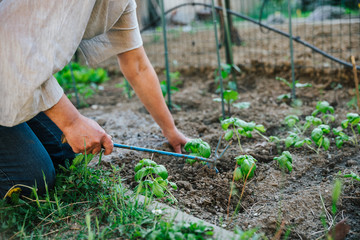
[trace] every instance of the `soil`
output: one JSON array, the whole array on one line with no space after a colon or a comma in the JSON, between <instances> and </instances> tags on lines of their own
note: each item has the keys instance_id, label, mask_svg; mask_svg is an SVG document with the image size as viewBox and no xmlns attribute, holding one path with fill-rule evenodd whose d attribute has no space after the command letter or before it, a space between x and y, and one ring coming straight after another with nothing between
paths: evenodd
<instances>
[{"instance_id":1,"label":"soil","mask_svg":"<svg viewBox=\"0 0 360 240\"><path fill-rule=\"evenodd\" d=\"M235 186L229 207L230 217L227 217L228 202L236 156L242 155L235 141L222 158L217 161L218 174L208 166L198 163L192 165L186 164L184 159L121 149L117 149L110 155L104 158L103 164L109 167L110 163L122 167L121 176L127 186L133 189L137 184L134 180L134 165L144 158L151 158L159 164L165 165L169 172L169 178L180 187L172 193L178 199L178 207L186 212L227 229L239 228L245 230L256 227L271 239L278 231L290 231L290 239L316 239L325 235L321 217L327 223L331 223L331 214L326 218L324 211L331 213L332 190L337 172L347 173L354 172L360 174L360 152L348 142L341 149L337 149L334 142L334 135L331 134L331 148L327 151L322 151L318 154L307 148L290 148L293 158L293 170L290 174L282 172L273 160L284 148L268 142L258 135L251 138L241 138L244 151L257 159L257 168L254 177L245 184L241 181L235 182ZM351 98L352 89L345 87L335 90L327 85L312 81L313 78L301 79L302 83L311 82L314 87L297 90L297 96L302 102L302 106L294 108L285 103L275 100L278 95L291 92L287 86L276 80L272 75L258 74L256 70L241 72L237 79L240 89L238 101L251 103L250 109L241 109L231 108L231 115L247 121L253 121L266 127L266 136L274 136L285 137L289 129L284 125L283 120L288 114L296 114L303 120L311 114L319 100L327 100L335 109L335 122L330 125L334 127L339 126L348 111L356 111L347 109L346 104ZM121 76L115 75L94 98L89 100L90 107L81 110L83 114L96 120L113 138L114 142L124 144L167 151L173 151L162 135L161 131L136 96L130 99L123 94L123 90L113 86L122 81ZM189 69L181 73L182 84L179 91L172 95L173 102L181 108L172 112L178 129L191 138L201 138L212 146L213 153L219 138L223 131L220 126L221 104L212 100L218 96L213 78L213 69ZM338 205L338 212L334 224L344 219L351 229L346 239L360 239L360 182L343 179L342 193ZM239 213L234 215L241 191L245 188L240 204ZM227 143L223 140L218 151L222 152ZM281 224L287 229L278 230Z\"/></svg>"}]
</instances>

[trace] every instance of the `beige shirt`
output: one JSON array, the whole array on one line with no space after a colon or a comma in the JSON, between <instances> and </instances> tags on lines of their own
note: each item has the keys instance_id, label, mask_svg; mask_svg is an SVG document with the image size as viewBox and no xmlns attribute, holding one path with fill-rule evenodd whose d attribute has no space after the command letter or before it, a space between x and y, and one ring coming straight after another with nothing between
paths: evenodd
<instances>
[{"instance_id":1,"label":"beige shirt","mask_svg":"<svg viewBox=\"0 0 360 240\"><path fill-rule=\"evenodd\" d=\"M0 125L10 127L29 120L40 112L49 109L59 101L64 92L52 75L59 71L68 63L78 47L84 55L88 64L92 66L114 55L141 47L142 43L136 16L136 5L134 0L59 0L55 1L33 0L0 0L0 118Z\"/></svg>"}]
</instances>

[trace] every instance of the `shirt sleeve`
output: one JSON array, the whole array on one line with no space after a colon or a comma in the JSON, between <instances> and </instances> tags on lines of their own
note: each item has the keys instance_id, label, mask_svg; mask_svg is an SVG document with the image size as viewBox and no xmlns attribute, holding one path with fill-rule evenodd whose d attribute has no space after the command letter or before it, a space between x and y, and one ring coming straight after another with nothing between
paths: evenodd
<instances>
[{"instance_id":1,"label":"shirt sleeve","mask_svg":"<svg viewBox=\"0 0 360 240\"><path fill-rule=\"evenodd\" d=\"M19 1L7 0L1 0L0 5L0 84L0 125L10 127L29 120L40 112L49 109L59 101L64 92L52 75L62 69L70 60L80 43L96 0L81 1L73 0L45 1L41 0L23 0Z\"/></svg>"},{"instance_id":2,"label":"shirt sleeve","mask_svg":"<svg viewBox=\"0 0 360 240\"><path fill-rule=\"evenodd\" d=\"M98 63L103 61L115 55L128 51L141 47L143 43L140 32L136 14L136 4L134 0L130 0L124 11L120 17L110 29L104 33L100 34L89 39L83 39L80 44L80 49L84 55L88 65L94 66ZM107 10L111 12L111 9Z\"/></svg>"}]
</instances>

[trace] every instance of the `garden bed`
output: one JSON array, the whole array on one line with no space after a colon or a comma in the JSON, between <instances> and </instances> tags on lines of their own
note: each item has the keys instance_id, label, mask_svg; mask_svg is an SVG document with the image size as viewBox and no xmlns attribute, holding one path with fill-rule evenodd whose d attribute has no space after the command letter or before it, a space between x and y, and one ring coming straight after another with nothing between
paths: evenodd
<instances>
[{"instance_id":1,"label":"garden bed","mask_svg":"<svg viewBox=\"0 0 360 240\"><path fill-rule=\"evenodd\" d=\"M192 165L186 164L184 159L119 149L105 159L104 165L112 164L122 166L121 176L131 189L137 185L134 179L134 167L142 158L151 158L159 164L163 164L169 172L169 179L178 185L178 190L172 192L178 201L178 207L188 213L230 230L237 226L244 230L257 227L269 237L273 237L282 223L289 229L291 239L316 239L324 234L324 227L320 217L325 216L325 222L330 223L324 214L324 206L331 212L333 182L339 171L343 173L360 172L360 154L357 148L346 142L340 150L336 147L333 134L330 134L330 147L328 151L321 150L319 154L305 147L286 149L293 154L293 170L290 174L282 172L273 158L279 155L279 150L275 144L266 141L256 134L253 138L241 138L245 152L258 160L255 176L247 182L241 203L240 212L234 217L232 222L227 221L227 211L230 188L235 162L234 158L241 154L235 142L217 164L218 174L213 170L199 163ZM258 124L263 124L267 130L265 135L285 137L288 130L283 121L287 115L296 114L302 120L313 112L318 101L326 100L335 108L335 122L329 125L336 128L346 117L346 113L356 111L347 109L346 104L351 98L351 89L345 87L335 90L329 84L325 85L308 79L301 79L301 82L309 82L313 84L312 88L298 89L297 97L302 100L302 106L294 108L285 103L276 100L277 96L289 92L288 88L273 77L257 75L253 73L243 73L238 77L240 101L251 102L250 108L241 110L232 107L232 116L248 121L254 121ZM115 76L96 97L90 100L91 107L81 110L85 115L93 118L113 136L113 140L117 143L168 151L172 150L162 135L161 131L136 97L129 99L123 94L123 89L117 89L113 86L122 80L120 76ZM180 91L172 95L173 102L182 108L173 112L177 127L190 138L200 138L209 143L214 150L220 136L223 132L220 124L221 104L212 100L219 96L215 93L214 75L212 70L199 71L195 70L182 73ZM343 179L342 193L338 202L338 213L335 223L345 218L351 229L346 239L360 239L360 182ZM243 185L243 181L236 181L235 188L237 193L232 197L230 205L230 216L234 213ZM220 153L227 142L222 141Z\"/></svg>"}]
</instances>

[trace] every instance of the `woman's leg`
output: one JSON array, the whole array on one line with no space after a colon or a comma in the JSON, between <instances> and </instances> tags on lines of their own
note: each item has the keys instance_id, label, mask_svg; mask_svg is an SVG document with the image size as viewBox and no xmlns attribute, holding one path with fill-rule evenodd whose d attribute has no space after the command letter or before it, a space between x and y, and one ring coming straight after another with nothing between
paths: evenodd
<instances>
[{"instance_id":1,"label":"woman's leg","mask_svg":"<svg viewBox=\"0 0 360 240\"><path fill-rule=\"evenodd\" d=\"M40 194L45 193L45 187L43 177L43 172L45 175L49 188L53 187L55 180L55 167L60 164L64 164L65 159L71 160L76 156L68 144L61 144L61 138L62 132L44 113L40 113L35 117L27 122L10 128L0 126L0 197L5 195L8 189L17 184L23 184L32 187L36 183L38 189ZM23 194L29 194L29 189L23 189Z\"/></svg>"},{"instance_id":2,"label":"woman's leg","mask_svg":"<svg viewBox=\"0 0 360 240\"><path fill-rule=\"evenodd\" d=\"M56 169L59 164L63 165L66 159L72 160L75 156L75 154L72 150L69 144L62 144L61 141L62 132L45 114L41 112L35 117L27 122L27 123L32 130L45 148L53 162Z\"/></svg>"},{"instance_id":3,"label":"woman's leg","mask_svg":"<svg viewBox=\"0 0 360 240\"><path fill-rule=\"evenodd\" d=\"M31 129L25 122L14 127L6 127L0 126L0 197L3 197L11 187L17 184L22 184L31 187L36 185L40 194L45 192L44 176L45 176L46 182L49 187L53 187L55 180L55 170L53 164L49 155L42 144ZM22 188L22 194L28 195L31 190L26 188Z\"/></svg>"}]
</instances>

